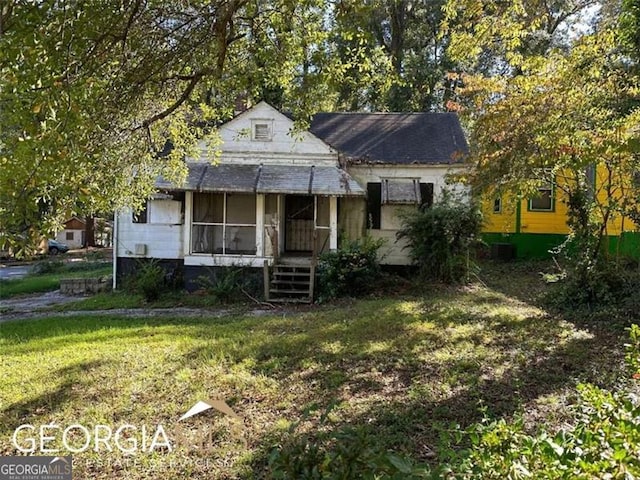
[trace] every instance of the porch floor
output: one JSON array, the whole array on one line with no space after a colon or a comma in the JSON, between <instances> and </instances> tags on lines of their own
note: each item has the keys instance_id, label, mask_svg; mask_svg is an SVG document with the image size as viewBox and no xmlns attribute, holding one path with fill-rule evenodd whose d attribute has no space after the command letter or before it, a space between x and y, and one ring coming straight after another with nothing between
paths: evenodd
<instances>
[{"instance_id":1,"label":"porch floor","mask_svg":"<svg viewBox=\"0 0 640 480\"><path fill-rule=\"evenodd\" d=\"M312 256L309 254L291 254L287 253L282 255L277 259L277 263L281 265L300 266L310 266L312 262Z\"/></svg>"}]
</instances>

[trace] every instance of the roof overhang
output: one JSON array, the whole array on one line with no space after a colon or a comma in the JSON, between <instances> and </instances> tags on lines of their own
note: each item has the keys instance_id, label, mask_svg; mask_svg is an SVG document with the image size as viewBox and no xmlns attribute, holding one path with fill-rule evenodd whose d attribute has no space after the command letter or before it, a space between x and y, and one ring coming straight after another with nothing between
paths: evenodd
<instances>
[{"instance_id":1,"label":"roof overhang","mask_svg":"<svg viewBox=\"0 0 640 480\"><path fill-rule=\"evenodd\" d=\"M318 166L231 164L188 163L188 176L183 184L178 185L162 180L156 181L156 187L168 190L206 192L267 193L339 196L364 196L365 192L355 180L345 171L336 166Z\"/></svg>"}]
</instances>

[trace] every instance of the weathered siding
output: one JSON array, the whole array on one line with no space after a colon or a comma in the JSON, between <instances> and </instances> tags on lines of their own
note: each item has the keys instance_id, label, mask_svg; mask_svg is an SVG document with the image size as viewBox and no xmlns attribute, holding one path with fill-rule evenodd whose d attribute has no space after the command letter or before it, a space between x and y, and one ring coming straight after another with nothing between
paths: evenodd
<instances>
[{"instance_id":1,"label":"weathered siding","mask_svg":"<svg viewBox=\"0 0 640 480\"><path fill-rule=\"evenodd\" d=\"M219 132L222 143L220 147L222 154L220 158L220 163L277 164L331 166L338 164L338 153L312 134L306 131L294 131L294 122L266 103L262 102L221 126ZM264 122L270 126L271 133L270 140L253 140L252 130L256 122ZM210 161L210 152L203 141L201 145L201 157L197 159L189 159L189 161Z\"/></svg>"},{"instance_id":2,"label":"weathered siding","mask_svg":"<svg viewBox=\"0 0 640 480\"><path fill-rule=\"evenodd\" d=\"M363 187L370 183L377 183L385 179L400 178L409 178L418 179L420 183L433 183L434 200L440 198L444 188L455 188L446 183L446 176L462 167L443 165L430 166L426 165L357 165L348 168L348 173ZM380 251L380 260L383 265L407 265L411 263L405 241L396 240L396 233L402 227L401 212L410 210L415 207L408 205L381 205L380 229L366 229L367 233L374 239L382 238L385 242ZM365 210L361 215L364 219L364 224L368 223L366 216L366 204L362 203L360 207ZM349 231L350 235L357 231L358 225L351 225Z\"/></svg>"},{"instance_id":3,"label":"weathered siding","mask_svg":"<svg viewBox=\"0 0 640 480\"><path fill-rule=\"evenodd\" d=\"M340 197L338 210L339 214L338 223L338 229L341 239L352 240L360 239L365 235L366 223L366 199L355 197Z\"/></svg>"},{"instance_id":4,"label":"weathered siding","mask_svg":"<svg viewBox=\"0 0 640 480\"><path fill-rule=\"evenodd\" d=\"M405 247L408 243L403 239L399 241L396 237L397 230L369 230L368 232L373 239L383 239L384 243L378 252L378 256L382 265L409 265L412 263L409 257L409 252Z\"/></svg>"},{"instance_id":5,"label":"weathered siding","mask_svg":"<svg viewBox=\"0 0 640 480\"><path fill-rule=\"evenodd\" d=\"M489 195L482 199L481 204L483 219L483 226L482 230L485 232L502 233L512 233L516 231L517 207L517 202L513 196L505 194L501 196L501 212L493 212L495 196Z\"/></svg>"},{"instance_id":6,"label":"weathered siding","mask_svg":"<svg viewBox=\"0 0 640 480\"><path fill-rule=\"evenodd\" d=\"M176 259L183 258L183 228L180 202L169 200L150 200L148 205L148 223L133 223L131 210L125 210L118 213L117 231L118 235L115 247L117 250L116 257ZM136 245L145 245L145 254L136 254ZM154 222L155 217L158 223Z\"/></svg>"}]
</instances>

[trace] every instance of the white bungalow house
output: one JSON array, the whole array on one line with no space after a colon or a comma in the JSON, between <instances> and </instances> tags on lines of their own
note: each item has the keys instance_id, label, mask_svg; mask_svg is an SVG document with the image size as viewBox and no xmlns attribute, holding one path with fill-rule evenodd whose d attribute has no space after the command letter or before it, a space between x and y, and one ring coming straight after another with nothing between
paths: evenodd
<instances>
[{"instance_id":1,"label":"white bungalow house","mask_svg":"<svg viewBox=\"0 0 640 480\"><path fill-rule=\"evenodd\" d=\"M398 210L432 203L445 184L445 174L460 166L468 148L456 114L415 113L408 114L321 113L315 116L308 132L294 132L292 120L263 101L219 127L222 143L219 163L212 164L203 143L200 158L187 159L189 174L182 186L158 181L158 194L148 200L146 210L137 215L125 210L117 213L114 231L114 281L135 270L138 261L143 258L157 258L165 267L180 272L188 288L195 288L195 279L222 267L241 266L255 268L264 273L265 297L301 297L309 299L313 294L313 265L317 254L338 248L340 237L357 238L367 233L386 240L381 262L393 265L409 264L408 255L396 241L395 234L400 226Z\"/></svg>"}]
</instances>

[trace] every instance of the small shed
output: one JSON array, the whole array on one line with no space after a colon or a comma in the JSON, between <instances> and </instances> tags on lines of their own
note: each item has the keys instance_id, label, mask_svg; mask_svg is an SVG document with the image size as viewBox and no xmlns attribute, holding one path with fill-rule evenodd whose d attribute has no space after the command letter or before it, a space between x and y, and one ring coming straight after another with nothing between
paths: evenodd
<instances>
[{"instance_id":1,"label":"small shed","mask_svg":"<svg viewBox=\"0 0 640 480\"><path fill-rule=\"evenodd\" d=\"M62 231L58 232L55 239L59 242L66 244L72 249L81 248L84 246L85 240L85 235L86 221L74 216L64 223L64 228Z\"/></svg>"}]
</instances>

